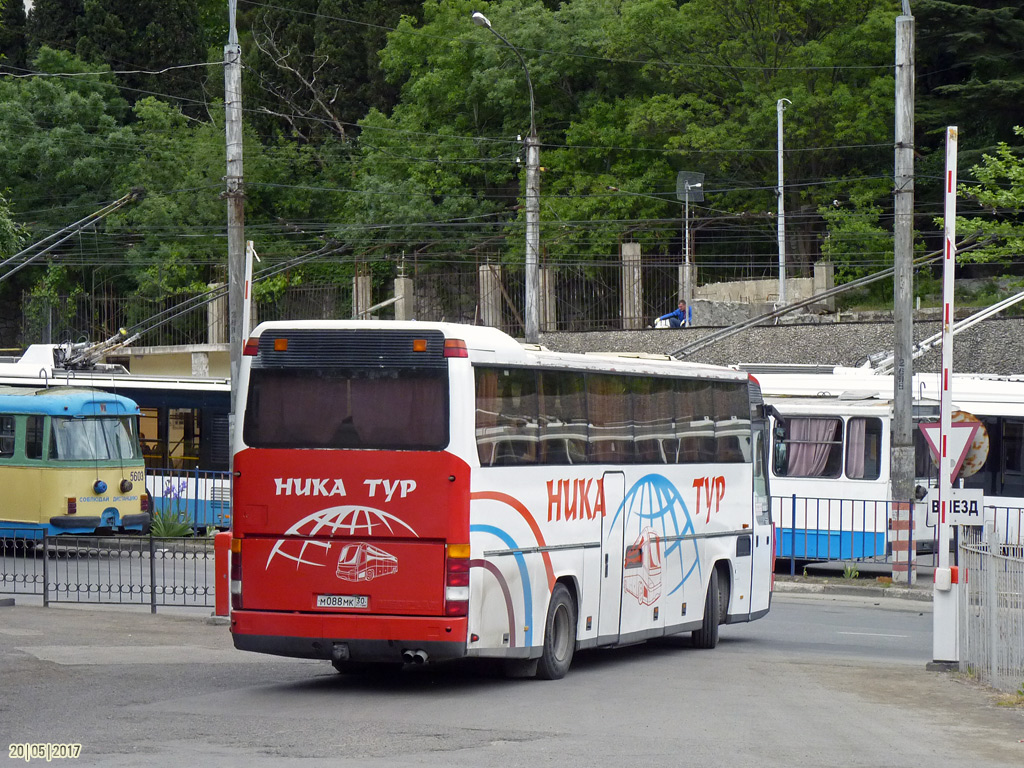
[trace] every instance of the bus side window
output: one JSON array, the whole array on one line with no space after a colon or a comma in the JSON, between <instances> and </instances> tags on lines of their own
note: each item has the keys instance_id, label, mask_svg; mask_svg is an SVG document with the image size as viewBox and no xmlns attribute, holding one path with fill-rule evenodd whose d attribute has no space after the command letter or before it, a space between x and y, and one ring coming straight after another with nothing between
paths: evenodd
<instances>
[{"instance_id":1,"label":"bus side window","mask_svg":"<svg viewBox=\"0 0 1024 768\"><path fill-rule=\"evenodd\" d=\"M494 369L479 367L476 371L476 434L479 460L483 466L532 464L537 462L538 446L538 429L536 376L534 371L526 369Z\"/></svg>"},{"instance_id":2,"label":"bus side window","mask_svg":"<svg viewBox=\"0 0 1024 768\"><path fill-rule=\"evenodd\" d=\"M0 416L0 458L10 458L14 456L15 440L15 416Z\"/></svg>"},{"instance_id":3,"label":"bus side window","mask_svg":"<svg viewBox=\"0 0 1024 768\"><path fill-rule=\"evenodd\" d=\"M44 417L39 415L27 416L26 427L26 445L25 447L27 459L43 459Z\"/></svg>"}]
</instances>

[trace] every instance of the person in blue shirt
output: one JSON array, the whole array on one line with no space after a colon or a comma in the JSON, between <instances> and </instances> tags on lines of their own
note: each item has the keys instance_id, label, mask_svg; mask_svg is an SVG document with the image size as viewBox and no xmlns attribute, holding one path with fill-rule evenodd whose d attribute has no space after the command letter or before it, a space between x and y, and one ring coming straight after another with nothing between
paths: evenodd
<instances>
[{"instance_id":1,"label":"person in blue shirt","mask_svg":"<svg viewBox=\"0 0 1024 768\"><path fill-rule=\"evenodd\" d=\"M692 316L689 312L685 301L680 300L677 309L660 317L659 320L667 320L670 328L675 328L686 327L690 325L692 320Z\"/></svg>"}]
</instances>

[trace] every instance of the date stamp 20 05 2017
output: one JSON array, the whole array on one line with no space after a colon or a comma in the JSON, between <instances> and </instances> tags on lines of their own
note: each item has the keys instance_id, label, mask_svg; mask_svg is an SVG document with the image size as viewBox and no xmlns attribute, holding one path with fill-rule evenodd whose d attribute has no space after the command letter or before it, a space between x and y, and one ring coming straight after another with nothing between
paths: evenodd
<instances>
[{"instance_id":1,"label":"date stamp 20 05 2017","mask_svg":"<svg viewBox=\"0 0 1024 768\"><path fill-rule=\"evenodd\" d=\"M44 760L48 762L57 759L77 759L81 753L82 745L78 743L10 743L9 748L9 758L29 762L33 760Z\"/></svg>"}]
</instances>

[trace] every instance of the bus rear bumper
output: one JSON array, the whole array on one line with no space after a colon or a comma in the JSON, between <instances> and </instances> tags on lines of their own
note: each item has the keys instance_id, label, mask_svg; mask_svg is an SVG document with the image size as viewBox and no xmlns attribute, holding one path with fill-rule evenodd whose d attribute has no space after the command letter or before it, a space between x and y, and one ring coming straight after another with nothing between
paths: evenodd
<instances>
[{"instance_id":1,"label":"bus rear bumper","mask_svg":"<svg viewBox=\"0 0 1024 768\"><path fill-rule=\"evenodd\" d=\"M440 661L466 657L466 618L387 616L379 617L261 612L241 610L231 612L231 628L235 649L295 658L376 662L401 662L410 660L407 654L422 651L421 661Z\"/></svg>"}]
</instances>

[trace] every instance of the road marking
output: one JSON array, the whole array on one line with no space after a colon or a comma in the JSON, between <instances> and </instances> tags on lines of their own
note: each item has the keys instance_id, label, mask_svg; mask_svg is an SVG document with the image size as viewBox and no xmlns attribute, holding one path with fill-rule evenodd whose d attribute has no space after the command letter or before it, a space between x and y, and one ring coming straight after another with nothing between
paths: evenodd
<instances>
[{"instance_id":1,"label":"road marking","mask_svg":"<svg viewBox=\"0 0 1024 768\"><path fill-rule=\"evenodd\" d=\"M869 633L863 632L843 632L841 631L836 634L845 635L870 636L877 637L900 638L907 638L910 636L898 634Z\"/></svg>"}]
</instances>

